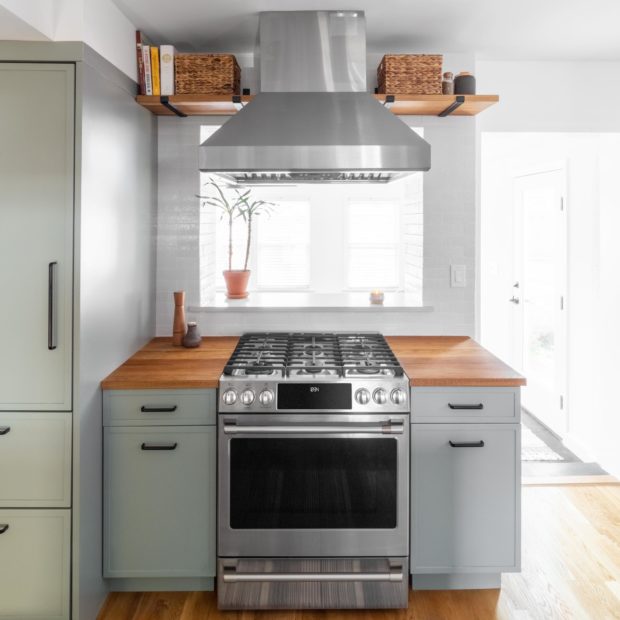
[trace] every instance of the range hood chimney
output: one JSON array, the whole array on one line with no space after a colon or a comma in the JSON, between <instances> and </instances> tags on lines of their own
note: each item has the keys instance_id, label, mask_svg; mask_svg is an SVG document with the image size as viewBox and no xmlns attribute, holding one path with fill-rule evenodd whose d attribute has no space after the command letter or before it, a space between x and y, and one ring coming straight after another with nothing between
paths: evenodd
<instances>
[{"instance_id":1,"label":"range hood chimney","mask_svg":"<svg viewBox=\"0 0 620 620\"><path fill-rule=\"evenodd\" d=\"M289 12L263 12L259 14L260 93L200 146L200 170L224 176L235 183L253 185L261 184L331 182L386 182L416 171L427 171L430 167L430 145L421 138L366 91L366 58L365 19L363 11L293 11Z\"/></svg>"}]
</instances>

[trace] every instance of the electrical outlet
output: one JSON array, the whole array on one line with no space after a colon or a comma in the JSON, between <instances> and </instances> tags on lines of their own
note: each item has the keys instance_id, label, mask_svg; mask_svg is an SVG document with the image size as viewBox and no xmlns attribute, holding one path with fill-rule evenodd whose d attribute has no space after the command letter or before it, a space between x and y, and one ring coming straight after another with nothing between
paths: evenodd
<instances>
[{"instance_id":1,"label":"electrical outlet","mask_svg":"<svg viewBox=\"0 0 620 620\"><path fill-rule=\"evenodd\" d=\"M450 283L451 287L466 287L466 265L450 265Z\"/></svg>"}]
</instances>

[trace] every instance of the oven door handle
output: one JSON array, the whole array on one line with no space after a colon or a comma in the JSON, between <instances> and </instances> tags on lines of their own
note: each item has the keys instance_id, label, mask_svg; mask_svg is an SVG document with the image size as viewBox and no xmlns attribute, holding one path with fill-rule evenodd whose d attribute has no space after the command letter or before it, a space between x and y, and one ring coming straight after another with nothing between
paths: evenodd
<instances>
[{"instance_id":1,"label":"oven door handle","mask_svg":"<svg viewBox=\"0 0 620 620\"><path fill-rule=\"evenodd\" d=\"M368 573L241 573L224 571L222 578L225 583L256 582L306 582L310 581L317 582L402 582L404 578L402 566L398 566L388 572Z\"/></svg>"},{"instance_id":2,"label":"oven door handle","mask_svg":"<svg viewBox=\"0 0 620 620\"><path fill-rule=\"evenodd\" d=\"M404 434L404 420L398 420L386 420L379 423L368 425L359 424L309 425L241 425L224 423L223 429L225 434L241 434L245 435L270 434L337 434L348 433L371 434Z\"/></svg>"}]
</instances>

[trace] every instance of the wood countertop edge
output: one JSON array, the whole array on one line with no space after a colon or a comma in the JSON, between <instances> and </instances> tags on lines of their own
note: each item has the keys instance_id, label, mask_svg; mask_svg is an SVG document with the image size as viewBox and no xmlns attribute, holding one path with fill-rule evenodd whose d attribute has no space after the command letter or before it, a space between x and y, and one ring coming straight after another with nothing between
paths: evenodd
<instances>
[{"instance_id":1,"label":"wood countertop edge","mask_svg":"<svg viewBox=\"0 0 620 620\"><path fill-rule=\"evenodd\" d=\"M447 336L399 336L387 338L401 364L410 378L410 387L520 387L526 385L526 379L469 337ZM100 385L103 390L190 389L213 389L218 387L219 377L225 363L237 342L237 337L218 337L208 338L216 347L211 356L204 348L199 349L198 357L192 359L191 350L169 346L169 338L156 337L103 380ZM159 376L152 374L152 369L163 363L177 363L184 368L175 376ZM416 376L411 367L415 362L426 367L425 376ZM410 337L414 342L403 351L402 346ZM464 368L461 375L459 367L471 364L476 368ZM177 359L165 359L173 353L179 354ZM446 371L446 376L441 374L442 366Z\"/></svg>"}]
</instances>

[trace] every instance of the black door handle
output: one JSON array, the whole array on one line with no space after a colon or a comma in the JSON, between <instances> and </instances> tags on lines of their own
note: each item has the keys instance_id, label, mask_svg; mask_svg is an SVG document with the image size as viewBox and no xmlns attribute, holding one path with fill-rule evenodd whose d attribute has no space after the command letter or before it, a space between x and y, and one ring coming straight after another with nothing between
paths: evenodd
<instances>
[{"instance_id":1,"label":"black door handle","mask_svg":"<svg viewBox=\"0 0 620 620\"><path fill-rule=\"evenodd\" d=\"M456 448L481 448L485 445L483 440L476 442L454 442L450 440L449 443L450 446Z\"/></svg>"},{"instance_id":2,"label":"black door handle","mask_svg":"<svg viewBox=\"0 0 620 620\"><path fill-rule=\"evenodd\" d=\"M140 448L144 451L169 451L177 449L177 441L172 443L142 443Z\"/></svg>"},{"instance_id":3,"label":"black door handle","mask_svg":"<svg viewBox=\"0 0 620 620\"><path fill-rule=\"evenodd\" d=\"M9 525L7 524L0 524L0 534L2 534L6 532L9 529Z\"/></svg>"},{"instance_id":4,"label":"black door handle","mask_svg":"<svg viewBox=\"0 0 620 620\"><path fill-rule=\"evenodd\" d=\"M176 404L171 406L165 406L161 407L153 406L141 406L141 412L175 412L177 408Z\"/></svg>"},{"instance_id":5,"label":"black door handle","mask_svg":"<svg viewBox=\"0 0 620 620\"><path fill-rule=\"evenodd\" d=\"M456 404L448 403L449 408L453 410L482 410L484 407L482 403L474 404Z\"/></svg>"},{"instance_id":6,"label":"black door handle","mask_svg":"<svg viewBox=\"0 0 620 620\"><path fill-rule=\"evenodd\" d=\"M56 274L57 262L53 261L48 264L48 350L54 350L57 348L56 335L57 324L56 309L56 292L57 278Z\"/></svg>"},{"instance_id":7,"label":"black door handle","mask_svg":"<svg viewBox=\"0 0 620 620\"><path fill-rule=\"evenodd\" d=\"M8 434L10 432L11 428L10 426L3 426L5 427L0 427L0 436Z\"/></svg>"}]
</instances>

